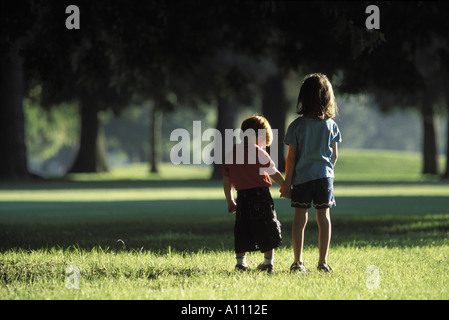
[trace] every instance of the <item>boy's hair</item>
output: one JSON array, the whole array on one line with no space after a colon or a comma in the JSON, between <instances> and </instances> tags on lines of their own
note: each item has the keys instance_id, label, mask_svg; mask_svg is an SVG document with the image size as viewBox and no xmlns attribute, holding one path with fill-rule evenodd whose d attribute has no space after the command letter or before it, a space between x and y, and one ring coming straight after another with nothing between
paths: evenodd
<instances>
[{"instance_id":1,"label":"boy's hair","mask_svg":"<svg viewBox=\"0 0 449 320\"><path fill-rule=\"evenodd\" d=\"M305 76L299 92L297 106L297 114L318 119L330 119L335 118L338 113L338 109L333 91L332 86L326 75L320 73L316 73Z\"/></svg>"},{"instance_id":2,"label":"boy's hair","mask_svg":"<svg viewBox=\"0 0 449 320\"><path fill-rule=\"evenodd\" d=\"M257 116L252 116L245 119L242 123L241 127L242 133L249 129L253 129L255 132L256 137L258 133L259 128L260 129L264 129L266 133L266 146L270 146L272 142L273 138L272 130L270 125L268 121L265 117L255 115Z\"/></svg>"}]
</instances>

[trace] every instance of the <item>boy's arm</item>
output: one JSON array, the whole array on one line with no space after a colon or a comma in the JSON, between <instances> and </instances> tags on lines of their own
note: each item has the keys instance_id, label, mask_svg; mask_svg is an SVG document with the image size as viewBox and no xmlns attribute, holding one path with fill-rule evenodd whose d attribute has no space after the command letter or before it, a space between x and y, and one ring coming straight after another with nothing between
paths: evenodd
<instances>
[{"instance_id":1,"label":"boy's arm","mask_svg":"<svg viewBox=\"0 0 449 320\"><path fill-rule=\"evenodd\" d=\"M332 142L333 153L332 156L333 167L335 168L336 163L338 158L338 143L334 141L335 142Z\"/></svg>"},{"instance_id":2,"label":"boy's arm","mask_svg":"<svg viewBox=\"0 0 449 320\"><path fill-rule=\"evenodd\" d=\"M229 176L223 176L223 186L226 199L228 206L228 212L231 213L235 213L236 211L236 205L232 192L232 185Z\"/></svg>"},{"instance_id":3,"label":"boy's arm","mask_svg":"<svg viewBox=\"0 0 449 320\"><path fill-rule=\"evenodd\" d=\"M289 149L287 158L286 163L285 180L284 185L280 188L281 196L282 197L289 199L291 198L291 186L293 174L294 172L297 159L296 158L296 146L290 145L289 144Z\"/></svg>"},{"instance_id":4,"label":"boy's arm","mask_svg":"<svg viewBox=\"0 0 449 320\"><path fill-rule=\"evenodd\" d=\"M278 170L275 174L271 175L270 174L271 180L272 178L274 182L275 181L278 185L282 187L283 186L285 181L283 176L282 175Z\"/></svg>"}]
</instances>

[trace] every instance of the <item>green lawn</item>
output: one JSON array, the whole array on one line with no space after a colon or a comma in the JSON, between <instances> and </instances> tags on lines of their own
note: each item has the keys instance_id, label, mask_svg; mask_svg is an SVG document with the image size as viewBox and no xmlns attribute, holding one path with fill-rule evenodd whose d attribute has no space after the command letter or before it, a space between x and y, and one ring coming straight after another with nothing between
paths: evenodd
<instances>
[{"instance_id":1,"label":"green lawn","mask_svg":"<svg viewBox=\"0 0 449 320\"><path fill-rule=\"evenodd\" d=\"M255 271L244 274L234 272L233 233L234 216L227 213L220 182L209 181L210 167L163 165L161 175L149 175L145 165L119 168L108 174L74 175L65 180L40 181L21 183L0 184L0 299L288 299L449 299L449 210L447 206L449 195L449 183L420 176L420 155L395 152L342 150L337 166L335 188L337 206L332 211L332 238L328 261L335 271L330 275L320 274L315 270L318 257L317 232L313 209L310 213L305 239L305 262L308 272L303 276L291 275L288 271L292 261L291 232L293 213L288 200L279 199L277 185L272 190L278 216L282 224L283 247L275 253L275 272L269 276ZM250 253L249 258L254 268L261 260L261 253ZM75 273L67 268L72 266L76 268Z\"/></svg>"}]
</instances>

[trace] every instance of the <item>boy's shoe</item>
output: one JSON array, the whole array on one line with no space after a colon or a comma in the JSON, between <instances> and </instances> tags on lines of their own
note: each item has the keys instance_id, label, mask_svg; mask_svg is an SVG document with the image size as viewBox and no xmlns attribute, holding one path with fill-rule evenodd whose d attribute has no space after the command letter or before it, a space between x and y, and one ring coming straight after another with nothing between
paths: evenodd
<instances>
[{"instance_id":1,"label":"boy's shoe","mask_svg":"<svg viewBox=\"0 0 449 320\"><path fill-rule=\"evenodd\" d=\"M248 271L250 270L250 266L248 265L236 264L235 269L237 271Z\"/></svg>"},{"instance_id":2,"label":"boy's shoe","mask_svg":"<svg viewBox=\"0 0 449 320\"><path fill-rule=\"evenodd\" d=\"M295 272L306 272L306 270L304 264L300 264L297 262L296 262L292 264L290 268L290 273Z\"/></svg>"},{"instance_id":3,"label":"boy's shoe","mask_svg":"<svg viewBox=\"0 0 449 320\"><path fill-rule=\"evenodd\" d=\"M326 273L329 273L333 271L331 267L327 264L322 264L318 265L317 269L318 271L322 271Z\"/></svg>"},{"instance_id":4,"label":"boy's shoe","mask_svg":"<svg viewBox=\"0 0 449 320\"><path fill-rule=\"evenodd\" d=\"M273 265L271 264L264 264L263 262L258 265L257 270L262 271L268 271L266 272L271 273L273 270Z\"/></svg>"}]
</instances>

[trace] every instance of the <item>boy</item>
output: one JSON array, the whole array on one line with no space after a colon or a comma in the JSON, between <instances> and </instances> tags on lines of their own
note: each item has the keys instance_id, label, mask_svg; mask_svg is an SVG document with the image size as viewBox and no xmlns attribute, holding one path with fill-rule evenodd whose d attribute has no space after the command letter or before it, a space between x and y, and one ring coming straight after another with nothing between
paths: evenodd
<instances>
[{"instance_id":1,"label":"boy","mask_svg":"<svg viewBox=\"0 0 449 320\"><path fill-rule=\"evenodd\" d=\"M280 225L275 212L274 205L269 189L272 179L281 186L284 184L284 179L267 152L261 148L271 145L272 139L272 130L267 120L260 116L253 116L244 120L241 126L242 134L242 143L234 145L233 151L226 155L222 170L224 190L228 206L228 211L236 214L234 233L235 249L237 263L235 269L246 271L250 269L246 261L246 252L260 250L264 255L264 261L256 269L271 272L273 268L274 248L280 246L282 239ZM233 201L232 186L237 190L237 202Z\"/></svg>"}]
</instances>

